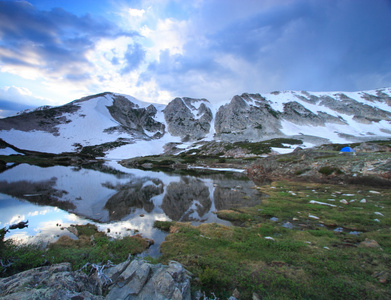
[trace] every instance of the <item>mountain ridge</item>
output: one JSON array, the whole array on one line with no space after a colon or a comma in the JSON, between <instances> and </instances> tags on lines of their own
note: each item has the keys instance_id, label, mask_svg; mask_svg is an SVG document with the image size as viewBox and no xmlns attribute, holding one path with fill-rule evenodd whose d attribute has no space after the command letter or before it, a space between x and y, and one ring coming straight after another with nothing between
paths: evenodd
<instances>
[{"instance_id":1,"label":"mountain ridge","mask_svg":"<svg viewBox=\"0 0 391 300\"><path fill-rule=\"evenodd\" d=\"M107 158L125 158L163 153L166 144L173 143L184 150L200 140L232 142L242 141L257 142L280 137L293 137L305 141L304 147L327 142L341 143L362 141L383 138L391 138L391 87L375 90L352 92L318 92L296 91L273 92L268 94L248 94L236 95L229 101L216 108L209 100L184 97L177 97L166 105L143 102L131 96L109 92L88 96L57 107L42 107L32 111L26 111L11 117L0 119L0 136L4 141L21 149L53 153L76 152L83 148L102 144L109 145L103 153Z\"/></svg>"}]
</instances>

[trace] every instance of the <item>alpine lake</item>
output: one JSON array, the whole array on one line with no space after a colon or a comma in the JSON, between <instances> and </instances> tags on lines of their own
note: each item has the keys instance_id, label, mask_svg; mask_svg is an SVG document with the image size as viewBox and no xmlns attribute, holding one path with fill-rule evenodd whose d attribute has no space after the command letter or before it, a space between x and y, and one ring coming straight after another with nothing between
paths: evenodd
<instances>
[{"instance_id":1,"label":"alpine lake","mask_svg":"<svg viewBox=\"0 0 391 300\"><path fill-rule=\"evenodd\" d=\"M9 165L8 169L0 174L0 228L8 227L21 221L28 221L28 227L12 230L6 235L6 239L12 239L21 243L35 243L46 244L56 241L61 235L66 235L74 239L78 239L69 229L71 225L95 224L98 229L114 239L137 234L153 240L154 244L140 255L158 258L160 245L168 233L153 227L155 221L169 221L190 222L193 226L205 223L217 223L230 226L231 222L221 219L216 215L217 211L243 207L250 207L259 204L263 195L255 187L253 182L239 170L218 171L194 170L187 172L183 169L180 174L157 171L149 171L125 168L113 160L103 164L98 164L87 167L57 166L43 167L27 164Z\"/></svg>"},{"instance_id":2,"label":"alpine lake","mask_svg":"<svg viewBox=\"0 0 391 300\"><path fill-rule=\"evenodd\" d=\"M114 160L84 166L53 165L44 167L25 163L7 163L7 168L0 175L0 229L28 219L28 227L2 232L5 239L2 263L12 262L12 267L2 267L3 276L11 275L18 271L47 264L65 261L70 262L75 270L80 269L86 262L103 263L109 259L116 263L125 260L130 250L138 245L137 236L153 240L153 244L132 253L155 263L167 264L171 260L179 261L192 275L192 295L200 291L205 296L197 299L227 299L233 295L238 299L389 299L391 295L391 189L386 185L374 185L366 178L358 184L284 180L277 180L257 186L239 169L212 170L196 168L158 171L124 167ZM22 245L34 245L48 246L48 251ZM72 227L79 229L79 244L69 243L78 240ZM380 154L383 161L389 161L389 152ZM329 152L328 160L341 155ZM281 157L280 162L286 162L289 157ZM317 157L315 163L321 162L324 157ZM356 156L354 160L363 159L367 156Z\"/></svg>"}]
</instances>

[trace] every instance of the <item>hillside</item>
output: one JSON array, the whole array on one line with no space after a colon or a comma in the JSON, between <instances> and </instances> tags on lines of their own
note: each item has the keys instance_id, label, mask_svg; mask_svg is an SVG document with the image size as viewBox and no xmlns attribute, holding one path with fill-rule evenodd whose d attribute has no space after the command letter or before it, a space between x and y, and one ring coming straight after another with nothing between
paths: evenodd
<instances>
[{"instance_id":1,"label":"hillside","mask_svg":"<svg viewBox=\"0 0 391 300\"><path fill-rule=\"evenodd\" d=\"M82 98L58 107L46 107L24 112L12 117L0 119L0 138L7 143L20 149L51 153L82 152L113 159L117 159L159 154L172 149L172 144L179 151L196 147L193 143L202 141L235 142L257 142L275 138L294 138L304 141L303 148L326 143L344 143L391 138L391 88L376 90L344 93L336 92L321 93L286 91L267 94L245 94L234 96L231 101L219 107L213 107L212 103L206 99L176 98L166 105L146 103L129 96L107 92ZM1 149L0 154L16 154L10 147Z\"/></svg>"}]
</instances>

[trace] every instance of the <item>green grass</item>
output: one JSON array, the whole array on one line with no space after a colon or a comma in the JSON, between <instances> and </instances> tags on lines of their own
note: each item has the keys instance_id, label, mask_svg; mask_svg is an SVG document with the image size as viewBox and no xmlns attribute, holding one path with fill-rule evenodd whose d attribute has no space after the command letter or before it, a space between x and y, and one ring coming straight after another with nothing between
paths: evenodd
<instances>
[{"instance_id":1,"label":"green grass","mask_svg":"<svg viewBox=\"0 0 391 300\"><path fill-rule=\"evenodd\" d=\"M230 227L214 224L205 224L195 227L185 223L171 223L171 233L161 247L162 255L158 260L164 264L171 260L179 261L194 274L192 285L194 290L200 289L210 295L214 294L223 299L230 297L235 289L240 292L240 299L252 299L253 292L263 299L387 299L391 297L391 290L388 284L381 283L374 275L377 271L391 271L391 242L389 238L391 233L391 189L376 190L378 194L362 187L288 182L275 182L259 189L271 196L255 207L218 212L218 216L240 224L240 227ZM367 248L360 245L366 238L377 241L382 248ZM310 200L335 204L337 208L316 204L309 204ZM288 229L281 226L285 221L294 224L295 229ZM347 205L340 203L341 199L356 200ZM348 233L353 229L363 232L357 236ZM344 227L346 232L334 232L335 227ZM278 222L271 222L270 217L278 217ZM310 214L319 217L319 221L311 218ZM384 217L374 214L381 211ZM365 197L366 203L358 202ZM269 236L275 240L265 239ZM165 224L166 231L169 224ZM373 221L378 218L380 222Z\"/></svg>"},{"instance_id":2,"label":"green grass","mask_svg":"<svg viewBox=\"0 0 391 300\"><path fill-rule=\"evenodd\" d=\"M131 253L133 255L143 252L148 246L148 242L138 235L125 237L121 239L111 240L103 232L99 232L95 225L88 224L74 226L78 229L79 236L78 240L74 240L66 236L61 236L57 242L49 245L48 249L44 250L37 245L30 244L25 244L19 245L11 240L4 241L0 240L0 256L4 264L11 263L10 267L4 267L0 266L0 276L3 277L9 276L18 272L45 265L66 262L71 262L73 270L78 270L87 263L100 263L109 260L116 264L125 261Z\"/></svg>"}]
</instances>

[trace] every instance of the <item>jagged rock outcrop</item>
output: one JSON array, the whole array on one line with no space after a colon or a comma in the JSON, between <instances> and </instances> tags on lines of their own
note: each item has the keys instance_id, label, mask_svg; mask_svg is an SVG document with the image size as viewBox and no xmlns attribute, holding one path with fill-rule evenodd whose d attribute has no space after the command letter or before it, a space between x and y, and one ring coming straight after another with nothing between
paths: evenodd
<instances>
[{"instance_id":1,"label":"jagged rock outcrop","mask_svg":"<svg viewBox=\"0 0 391 300\"><path fill-rule=\"evenodd\" d=\"M280 113L272 108L266 99L258 94L244 94L241 96L234 96L229 104L221 106L216 114L215 123L216 137L224 141L241 141L246 140L253 141L257 141L278 136L282 136L280 120Z\"/></svg>"},{"instance_id":2,"label":"jagged rock outcrop","mask_svg":"<svg viewBox=\"0 0 391 300\"><path fill-rule=\"evenodd\" d=\"M59 136L58 125L67 124L71 122L67 114L73 114L77 112L80 108L79 106L71 103L58 107L49 107L42 109L35 110L30 112L10 117L4 119L0 119L0 130L10 130L12 129L20 131L27 132L36 130L48 132L55 136Z\"/></svg>"},{"instance_id":3,"label":"jagged rock outcrop","mask_svg":"<svg viewBox=\"0 0 391 300\"><path fill-rule=\"evenodd\" d=\"M133 103L123 96L117 95L113 95L113 104L107 107L110 113L115 120L121 124L121 126L118 126L107 129L109 131L120 131L137 132L145 134L147 130L148 131L154 134L153 138L160 138L164 134L165 130L165 126L163 123L159 122L154 119L156 115L157 110L152 104L144 108L140 108L138 105Z\"/></svg>"},{"instance_id":4,"label":"jagged rock outcrop","mask_svg":"<svg viewBox=\"0 0 391 300\"><path fill-rule=\"evenodd\" d=\"M383 91L382 90L378 90L374 93L376 93L376 95L372 95L365 92L362 92L362 98L368 101L373 102L383 102L387 104L389 106L391 106L391 97Z\"/></svg>"},{"instance_id":5,"label":"jagged rock outcrop","mask_svg":"<svg viewBox=\"0 0 391 300\"><path fill-rule=\"evenodd\" d=\"M326 122L330 123L334 123L338 124L347 125L346 121L341 118L336 117L324 112L319 112L315 113L307 109L302 105L296 101L292 101L294 102L289 102L284 104L284 110L282 116L282 118L290 122L300 125L320 126L324 126Z\"/></svg>"},{"instance_id":6,"label":"jagged rock outcrop","mask_svg":"<svg viewBox=\"0 0 391 300\"><path fill-rule=\"evenodd\" d=\"M213 115L211 110L207 105L209 102L205 99L198 99L188 98L176 98L169 103L164 110L164 116L167 123L168 131L174 136L180 136L184 140L195 140L203 138L210 132Z\"/></svg>"},{"instance_id":7,"label":"jagged rock outcrop","mask_svg":"<svg viewBox=\"0 0 391 300\"><path fill-rule=\"evenodd\" d=\"M152 299L161 300L165 299L180 300L190 300L191 295L190 286L190 273L186 271L180 263L171 261L168 266L159 265L153 265L142 260L134 260L130 263L127 261L108 270L104 273L114 282L109 287L109 291L105 299L109 300L120 299Z\"/></svg>"},{"instance_id":8,"label":"jagged rock outcrop","mask_svg":"<svg viewBox=\"0 0 391 300\"><path fill-rule=\"evenodd\" d=\"M80 271L72 271L70 263L64 263L36 268L5 278L0 278L0 297L7 300L48 299L89 299L93 300L132 299L152 299L161 300L165 299L182 300L190 300L190 273L185 270L181 264L171 261L168 266L159 264L153 265L142 260L136 259L132 261L126 261L113 267L109 267L103 271L95 269L93 273L88 275Z\"/></svg>"},{"instance_id":9,"label":"jagged rock outcrop","mask_svg":"<svg viewBox=\"0 0 391 300\"><path fill-rule=\"evenodd\" d=\"M391 120L391 113L375 107L365 104L359 102L355 100L350 98L344 94L337 94L335 98L324 96L320 97L319 105L327 107L339 113L343 114L352 115L358 117L362 117L367 119L371 121Z\"/></svg>"}]
</instances>

